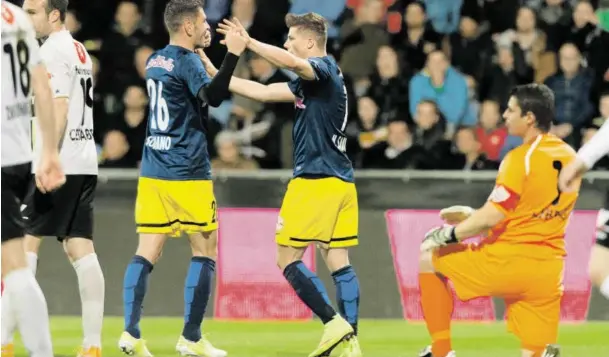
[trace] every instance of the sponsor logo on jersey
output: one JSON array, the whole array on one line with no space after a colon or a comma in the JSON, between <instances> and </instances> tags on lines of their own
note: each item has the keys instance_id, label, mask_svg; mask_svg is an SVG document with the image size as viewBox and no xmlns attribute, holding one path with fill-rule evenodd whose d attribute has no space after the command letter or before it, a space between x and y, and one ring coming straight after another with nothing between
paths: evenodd
<instances>
[{"instance_id":1,"label":"sponsor logo on jersey","mask_svg":"<svg viewBox=\"0 0 609 357\"><path fill-rule=\"evenodd\" d=\"M174 69L174 62L173 58L167 59L163 56L158 56L149 60L149 61L146 67L147 70L151 68L162 68L170 72Z\"/></svg>"},{"instance_id":2,"label":"sponsor logo on jersey","mask_svg":"<svg viewBox=\"0 0 609 357\"><path fill-rule=\"evenodd\" d=\"M15 17L14 19L14 15L10 9L5 5L7 4L2 3L1 7L2 9L2 17L4 21L8 24L13 24Z\"/></svg>"},{"instance_id":3,"label":"sponsor logo on jersey","mask_svg":"<svg viewBox=\"0 0 609 357\"><path fill-rule=\"evenodd\" d=\"M306 107L306 105L304 103L304 98L298 97L296 97L295 102L295 108L300 109L305 109Z\"/></svg>"},{"instance_id":4,"label":"sponsor logo on jersey","mask_svg":"<svg viewBox=\"0 0 609 357\"><path fill-rule=\"evenodd\" d=\"M87 60L86 55L86 53L83 45L78 42L74 41L74 44L79 61L83 64L85 64Z\"/></svg>"},{"instance_id":5,"label":"sponsor logo on jersey","mask_svg":"<svg viewBox=\"0 0 609 357\"><path fill-rule=\"evenodd\" d=\"M71 141L87 141L92 140L94 139L93 134L93 129L86 129L78 128L76 129L71 129L69 132L69 137Z\"/></svg>"}]
</instances>

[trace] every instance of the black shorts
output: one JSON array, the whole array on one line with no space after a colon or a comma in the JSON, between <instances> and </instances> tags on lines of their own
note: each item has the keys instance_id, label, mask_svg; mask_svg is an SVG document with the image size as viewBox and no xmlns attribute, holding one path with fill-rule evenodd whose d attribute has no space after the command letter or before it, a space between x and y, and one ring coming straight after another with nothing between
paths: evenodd
<instances>
[{"instance_id":1,"label":"black shorts","mask_svg":"<svg viewBox=\"0 0 609 357\"><path fill-rule=\"evenodd\" d=\"M24 202L25 208L23 212L26 233L38 237L50 236L57 237L60 242L66 238L75 237L93 239L93 204L97 182L97 175L66 175L66 183L54 192L44 194L37 189L33 176L28 193Z\"/></svg>"},{"instance_id":2,"label":"black shorts","mask_svg":"<svg viewBox=\"0 0 609 357\"><path fill-rule=\"evenodd\" d=\"M606 248L609 249L609 190L606 192L604 208L599 211L597 218L597 231L596 244L597 244Z\"/></svg>"},{"instance_id":3,"label":"black shorts","mask_svg":"<svg viewBox=\"0 0 609 357\"><path fill-rule=\"evenodd\" d=\"M21 205L27 192L30 180L31 165L29 163L19 165L4 167L1 168L1 202L2 206L1 213L1 241L4 242L12 239L23 238L25 231L21 211Z\"/></svg>"}]
</instances>

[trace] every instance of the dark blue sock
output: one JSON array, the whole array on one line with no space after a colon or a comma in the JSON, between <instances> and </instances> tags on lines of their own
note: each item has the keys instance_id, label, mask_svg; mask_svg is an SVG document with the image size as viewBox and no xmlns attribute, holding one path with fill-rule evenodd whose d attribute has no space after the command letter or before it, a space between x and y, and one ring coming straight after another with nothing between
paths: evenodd
<instances>
[{"instance_id":1,"label":"dark blue sock","mask_svg":"<svg viewBox=\"0 0 609 357\"><path fill-rule=\"evenodd\" d=\"M206 257L192 257L185 283L184 294L185 309L184 316L184 326L182 334L188 341L196 342L201 339L201 326L212 289L212 282L215 271L215 261Z\"/></svg>"},{"instance_id":2,"label":"dark blue sock","mask_svg":"<svg viewBox=\"0 0 609 357\"><path fill-rule=\"evenodd\" d=\"M153 264L143 257L135 255L126 269L124 278L123 289L124 319L124 329L135 338L141 338L141 334L139 324L141 317L142 305L147 288L148 282L148 277L153 268Z\"/></svg>"},{"instance_id":3,"label":"dark blue sock","mask_svg":"<svg viewBox=\"0 0 609 357\"><path fill-rule=\"evenodd\" d=\"M290 264L285 268L283 273L285 277L300 298L321 320L324 324L330 321L336 313L330 303L327 292L320 279L314 273L310 271L302 261L297 261Z\"/></svg>"},{"instance_id":4,"label":"dark blue sock","mask_svg":"<svg viewBox=\"0 0 609 357\"><path fill-rule=\"evenodd\" d=\"M358 315L360 292L358 278L352 266L347 266L332 273L332 276L336 287L338 308L340 313L352 326L357 336Z\"/></svg>"}]
</instances>

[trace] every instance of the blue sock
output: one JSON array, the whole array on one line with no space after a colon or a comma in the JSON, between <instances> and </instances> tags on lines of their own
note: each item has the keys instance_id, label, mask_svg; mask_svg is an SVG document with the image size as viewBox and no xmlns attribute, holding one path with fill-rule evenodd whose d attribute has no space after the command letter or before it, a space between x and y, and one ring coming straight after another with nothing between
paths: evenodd
<instances>
[{"instance_id":1,"label":"blue sock","mask_svg":"<svg viewBox=\"0 0 609 357\"><path fill-rule=\"evenodd\" d=\"M123 287L124 321L124 330L136 338L141 338L141 334L139 326L139 322L141 318L142 305L147 288L148 282L148 277L153 268L153 264L143 257L135 255L126 269L124 278Z\"/></svg>"},{"instance_id":2,"label":"blue sock","mask_svg":"<svg viewBox=\"0 0 609 357\"><path fill-rule=\"evenodd\" d=\"M340 313L352 326L357 336L359 302L360 294L359 284L357 276L352 266L349 265L331 273L336 287L338 308Z\"/></svg>"},{"instance_id":3,"label":"blue sock","mask_svg":"<svg viewBox=\"0 0 609 357\"><path fill-rule=\"evenodd\" d=\"M283 271L284 276L291 285L300 298L321 320L325 324L330 321L336 314L330 303L327 292L320 279L312 272L308 269L302 261L295 261L287 266Z\"/></svg>"},{"instance_id":4,"label":"blue sock","mask_svg":"<svg viewBox=\"0 0 609 357\"><path fill-rule=\"evenodd\" d=\"M184 294L185 309L184 316L184 326L182 334L188 341L196 342L201 339L201 326L212 289L212 282L215 271L215 261L206 257L192 257L185 283Z\"/></svg>"}]
</instances>

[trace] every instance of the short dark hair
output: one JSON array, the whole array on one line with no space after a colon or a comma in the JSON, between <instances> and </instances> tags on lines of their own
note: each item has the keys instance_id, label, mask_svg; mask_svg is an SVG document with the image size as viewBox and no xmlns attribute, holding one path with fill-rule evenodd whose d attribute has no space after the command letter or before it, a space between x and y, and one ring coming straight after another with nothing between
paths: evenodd
<instances>
[{"instance_id":1,"label":"short dark hair","mask_svg":"<svg viewBox=\"0 0 609 357\"><path fill-rule=\"evenodd\" d=\"M58 10L60 14L60 21L63 22L65 21L67 10L68 12L69 0L47 0L46 5L46 13L48 14L54 10Z\"/></svg>"},{"instance_id":2,"label":"short dark hair","mask_svg":"<svg viewBox=\"0 0 609 357\"><path fill-rule=\"evenodd\" d=\"M297 27L304 30L310 31L316 35L317 41L319 45L325 48L327 40L327 22L325 18L317 13L310 12L305 14L299 15L293 14L291 13L286 15L285 20L286 26L289 28L293 27Z\"/></svg>"},{"instance_id":3,"label":"short dark hair","mask_svg":"<svg viewBox=\"0 0 609 357\"><path fill-rule=\"evenodd\" d=\"M531 113L535 116L536 122L536 126L541 130L545 132L550 131L555 115L555 97L553 92L547 85L533 83L532 84L520 85L513 88L510 93L517 101L523 115L527 113Z\"/></svg>"},{"instance_id":4,"label":"short dark hair","mask_svg":"<svg viewBox=\"0 0 609 357\"><path fill-rule=\"evenodd\" d=\"M164 13L164 19L165 25L169 33L174 33L178 31L183 22L185 17L196 16L200 8L203 8L203 0L172 0L167 3Z\"/></svg>"}]
</instances>

